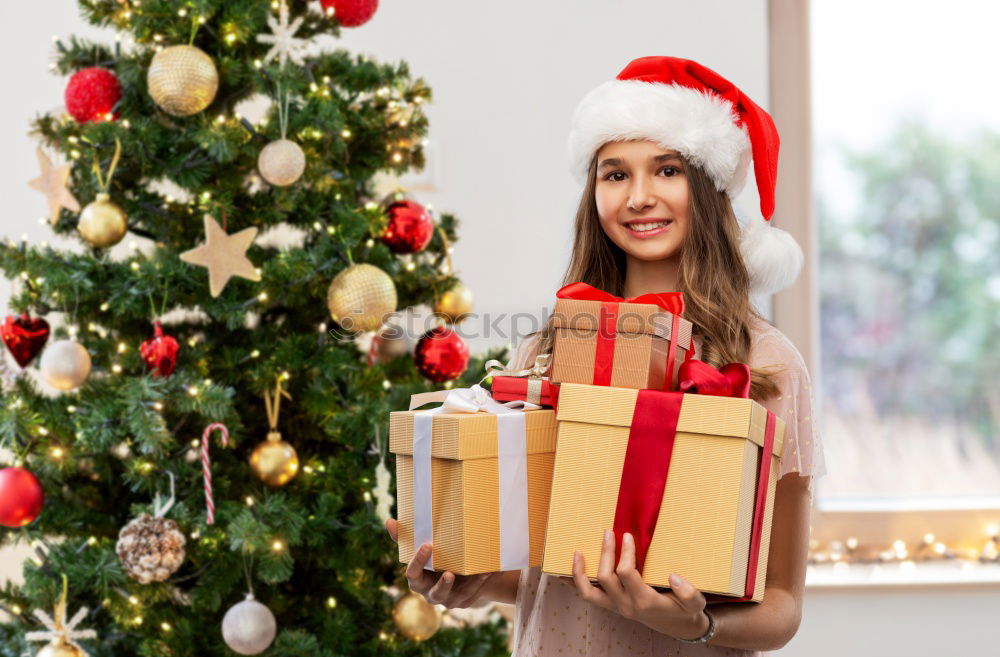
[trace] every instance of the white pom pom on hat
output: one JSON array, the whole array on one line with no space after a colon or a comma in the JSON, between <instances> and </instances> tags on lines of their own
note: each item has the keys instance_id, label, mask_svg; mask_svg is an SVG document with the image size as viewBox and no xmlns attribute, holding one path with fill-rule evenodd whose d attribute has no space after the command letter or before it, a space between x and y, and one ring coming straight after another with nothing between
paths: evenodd
<instances>
[{"instance_id":1,"label":"white pom pom on hat","mask_svg":"<svg viewBox=\"0 0 1000 657\"><path fill-rule=\"evenodd\" d=\"M770 294L791 285L802 268L803 253L791 235L768 224L773 213L779 142L778 134L771 117L730 82L711 70L691 60L671 57L643 57L630 62L614 80L602 84L586 95L574 112L569 139L569 153L572 171L578 180L585 181L593 155L607 142L649 138L664 148L674 149L707 174L719 190L734 198L744 186L752 157L762 219L743 221L741 248L755 294Z\"/></svg>"}]
</instances>

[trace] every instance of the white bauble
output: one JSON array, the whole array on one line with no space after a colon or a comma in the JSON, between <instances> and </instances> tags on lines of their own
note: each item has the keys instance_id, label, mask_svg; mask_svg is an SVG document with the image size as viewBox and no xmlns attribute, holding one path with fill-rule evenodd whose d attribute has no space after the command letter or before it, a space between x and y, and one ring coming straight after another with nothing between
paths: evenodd
<instances>
[{"instance_id":1,"label":"white bauble","mask_svg":"<svg viewBox=\"0 0 1000 657\"><path fill-rule=\"evenodd\" d=\"M304 172L306 164L306 157L300 146L291 140L281 139L270 143L260 152L258 159L258 168L262 177L272 185L287 186L296 182Z\"/></svg>"},{"instance_id":2,"label":"white bauble","mask_svg":"<svg viewBox=\"0 0 1000 657\"><path fill-rule=\"evenodd\" d=\"M275 617L271 611L264 605L256 601L252 593L247 595L246 599L230 608L223 619L222 630L225 643L233 651L243 655L255 655L261 653L269 647L275 638L277 629Z\"/></svg>"},{"instance_id":3,"label":"white bauble","mask_svg":"<svg viewBox=\"0 0 1000 657\"><path fill-rule=\"evenodd\" d=\"M48 384L60 390L67 391L72 390L80 386L88 378L91 368L91 358L86 349L80 344L72 340L60 340L49 345L43 352L40 363L41 375Z\"/></svg>"}]
</instances>

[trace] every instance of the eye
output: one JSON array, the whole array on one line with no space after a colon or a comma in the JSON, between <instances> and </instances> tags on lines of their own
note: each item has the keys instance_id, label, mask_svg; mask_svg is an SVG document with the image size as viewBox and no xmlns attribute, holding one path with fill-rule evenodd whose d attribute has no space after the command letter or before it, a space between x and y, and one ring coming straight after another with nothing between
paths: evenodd
<instances>
[{"instance_id":1,"label":"eye","mask_svg":"<svg viewBox=\"0 0 1000 657\"><path fill-rule=\"evenodd\" d=\"M673 172L666 177L672 177L677 174L681 173L680 169L672 166L667 166L660 169L661 172L669 170L669 171Z\"/></svg>"},{"instance_id":2,"label":"eye","mask_svg":"<svg viewBox=\"0 0 1000 657\"><path fill-rule=\"evenodd\" d=\"M625 173L621 171L614 171L610 173L605 175L603 179L607 181L618 182L624 180ZM615 176L623 176L620 178L615 178Z\"/></svg>"}]
</instances>

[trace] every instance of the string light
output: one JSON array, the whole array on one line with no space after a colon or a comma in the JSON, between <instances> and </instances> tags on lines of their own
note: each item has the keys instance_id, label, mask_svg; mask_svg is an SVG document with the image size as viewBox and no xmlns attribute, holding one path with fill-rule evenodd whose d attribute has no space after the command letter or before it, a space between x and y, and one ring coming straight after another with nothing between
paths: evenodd
<instances>
[{"instance_id":1,"label":"string light","mask_svg":"<svg viewBox=\"0 0 1000 657\"><path fill-rule=\"evenodd\" d=\"M109 302L105 302L101 304L100 309L102 312L106 312L110 307Z\"/></svg>"},{"instance_id":2,"label":"string light","mask_svg":"<svg viewBox=\"0 0 1000 657\"><path fill-rule=\"evenodd\" d=\"M139 604L139 600L136 596L132 595L128 596L128 601L131 605L136 606Z\"/></svg>"},{"instance_id":3,"label":"string light","mask_svg":"<svg viewBox=\"0 0 1000 657\"><path fill-rule=\"evenodd\" d=\"M251 496L246 496L245 501L246 506L250 507L254 506L254 498Z\"/></svg>"},{"instance_id":4,"label":"string light","mask_svg":"<svg viewBox=\"0 0 1000 657\"><path fill-rule=\"evenodd\" d=\"M274 552L279 552L284 551L285 547L284 543L280 540L274 540L271 547Z\"/></svg>"},{"instance_id":5,"label":"string light","mask_svg":"<svg viewBox=\"0 0 1000 657\"><path fill-rule=\"evenodd\" d=\"M327 598L326 604L328 608L332 609L336 608L337 604L337 599L331 596Z\"/></svg>"},{"instance_id":6,"label":"string light","mask_svg":"<svg viewBox=\"0 0 1000 657\"><path fill-rule=\"evenodd\" d=\"M20 615L21 614L23 610L20 606L15 604L11 607L11 611L16 615Z\"/></svg>"},{"instance_id":7,"label":"string light","mask_svg":"<svg viewBox=\"0 0 1000 657\"><path fill-rule=\"evenodd\" d=\"M166 632L170 632L172 628L168 622L164 622L162 623L161 624L161 628Z\"/></svg>"},{"instance_id":8,"label":"string light","mask_svg":"<svg viewBox=\"0 0 1000 657\"><path fill-rule=\"evenodd\" d=\"M126 343L122 342L118 343L117 348L118 353L125 353L128 347Z\"/></svg>"},{"instance_id":9,"label":"string light","mask_svg":"<svg viewBox=\"0 0 1000 657\"><path fill-rule=\"evenodd\" d=\"M62 459L64 455L64 450L60 447L56 446L56 447L51 448L50 453L53 459L57 461Z\"/></svg>"}]
</instances>

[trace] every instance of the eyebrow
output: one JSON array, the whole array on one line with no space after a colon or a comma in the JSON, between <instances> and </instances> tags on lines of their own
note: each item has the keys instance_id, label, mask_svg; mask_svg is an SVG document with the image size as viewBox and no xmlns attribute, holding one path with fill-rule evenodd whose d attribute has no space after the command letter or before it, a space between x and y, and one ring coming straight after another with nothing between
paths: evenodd
<instances>
[{"instance_id":1,"label":"eyebrow","mask_svg":"<svg viewBox=\"0 0 1000 657\"><path fill-rule=\"evenodd\" d=\"M650 158L652 162L661 163L674 160L681 161L679 155L675 153L666 153ZM621 158L609 158L602 161L598 166L598 170L602 170L609 167L623 166L624 162Z\"/></svg>"}]
</instances>

